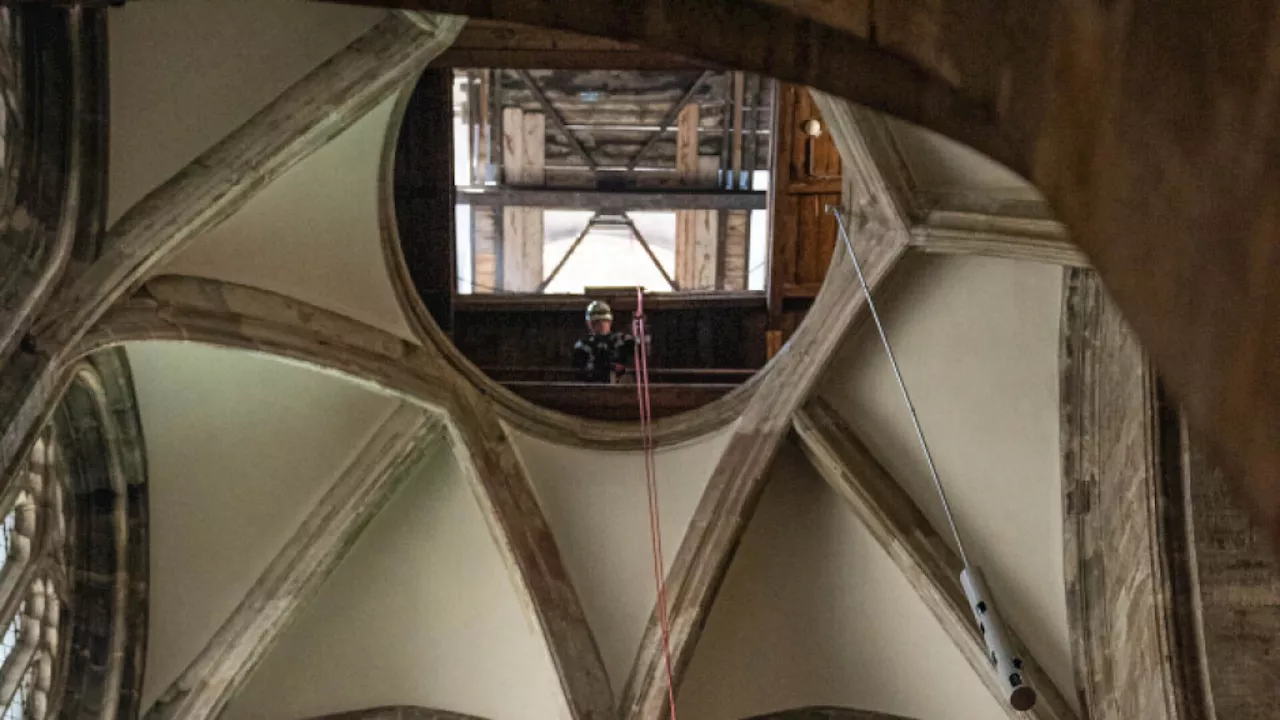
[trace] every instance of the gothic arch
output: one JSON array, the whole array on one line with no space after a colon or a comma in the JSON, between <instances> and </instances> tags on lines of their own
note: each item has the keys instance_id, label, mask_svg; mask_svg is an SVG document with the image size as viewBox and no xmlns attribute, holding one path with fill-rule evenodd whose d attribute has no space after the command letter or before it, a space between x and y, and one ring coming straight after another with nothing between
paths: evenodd
<instances>
[{"instance_id":1,"label":"gothic arch","mask_svg":"<svg viewBox=\"0 0 1280 720\"><path fill-rule=\"evenodd\" d=\"M0 703L21 703L28 718L72 717L102 720L137 716L141 685L147 623L147 513L145 453L129 370L122 350L102 352L74 366L61 399L4 488L4 504L13 522L6 522L7 555L0 582L0 609L15 638L0 668Z\"/></svg>"}]
</instances>

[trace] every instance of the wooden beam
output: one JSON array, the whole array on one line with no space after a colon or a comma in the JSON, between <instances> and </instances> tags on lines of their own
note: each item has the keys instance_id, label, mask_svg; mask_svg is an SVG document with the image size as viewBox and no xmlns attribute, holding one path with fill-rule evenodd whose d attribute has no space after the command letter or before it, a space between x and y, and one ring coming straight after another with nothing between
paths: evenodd
<instances>
[{"instance_id":1,"label":"wooden beam","mask_svg":"<svg viewBox=\"0 0 1280 720\"><path fill-rule=\"evenodd\" d=\"M1140 345L1103 289L1097 275L1090 270L1072 269L1065 271L1061 331L1061 433L1067 606L1074 664L1084 709L1092 720L1117 720L1140 717L1155 720L1199 720L1202 690L1188 655L1197 643L1186 613L1178 611L1191 600L1175 585L1187 572L1179 547L1185 540L1185 504L1180 502L1182 478L1178 467L1166 467L1161 446L1171 440L1176 447L1178 428L1162 424L1155 376Z\"/></svg>"},{"instance_id":2,"label":"wooden beam","mask_svg":"<svg viewBox=\"0 0 1280 720\"><path fill-rule=\"evenodd\" d=\"M706 64L673 54L657 52L641 47L595 37L512 23L471 18L454 43L433 64L441 67L535 69L602 70L663 70L670 71L702 69Z\"/></svg>"},{"instance_id":3,"label":"wooden beam","mask_svg":"<svg viewBox=\"0 0 1280 720\"><path fill-rule=\"evenodd\" d=\"M581 144L575 135L567 127L559 112L534 79L526 70L517 70L516 73L528 88L547 117L560 134L564 137L566 142L576 155L581 158L587 167L594 170L599 166L591 155Z\"/></svg>"},{"instance_id":4,"label":"wooden beam","mask_svg":"<svg viewBox=\"0 0 1280 720\"><path fill-rule=\"evenodd\" d=\"M790 415L803 404L848 332L865 314L865 301L852 278L852 265L842 252L832 263L828 280L810 312L810 319L772 361L772 366L747 405L712 474L669 572L668 590L672 605L669 613L674 682L679 685L726 570L758 500L774 454L790 428ZM859 130L852 105L835 100L822 109L847 167L845 204L852 209L853 238L872 289L877 288L907 248L906 221L893 212ZM619 706L621 716L628 720L663 719L667 685L660 627L655 612L650 618Z\"/></svg>"},{"instance_id":5,"label":"wooden beam","mask_svg":"<svg viewBox=\"0 0 1280 720\"><path fill-rule=\"evenodd\" d=\"M1035 720L1073 720L1077 716L1010 626L1008 631L1016 652L1023 660L1024 676L1038 695L1037 705L1026 714L1014 710L1008 704L1005 685L993 674L987 652L960 583L962 562L897 480L883 468L860 439L825 401L814 399L792 417L797 444L821 477L843 498L900 570L1007 716L1013 720L1026 717Z\"/></svg>"},{"instance_id":6,"label":"wooden beam","mask_svg":"<svg viewBox=\"0 0 1280 720\"><path fill-rule=\"evenodd\" d=\"M509 206L502 209L503 218L502 279L501 289L506 292L535 292L543 283L543 255L544 235L543 208L530 206ZM545 184L545 153L546 119L542 113L525 112L516 106L503 109L503 152L506 159L504 181L512 185L537 187Z\"/></svg>"},{"instance_id":7,"label":"wooden beam","mask_svg":"<svg viewBox=\"0 0 1280 720\"><path fill-rule=\"evenodd\" d=\"M701 74L678 101L674 104L660 122L649 138L626 165L626 170L633 170L647 153L675 123L699 89L709 80L713 73L708 70ZM679 146L676 153L680 157L680 151L688 152Z\"/></svg>"},{"instance_id":8,"label":"wooden beam","mask_svg":"<svg viewBox=\"0 0 1280 720\"><path fill-rule=\"evenodd\" d=\"M712 210L679 210L676 215L675 260L675 282L683 290L707 290L716 288L719 249L718 244L718 214ZM688 103L678 112L676 162L681 184L688 187L706 187L715 185L716 168L705 165L699 154L700 120L700 106Z\"/></svg>"},{"instance_id":9,"label":"wooden beam","mask_svg":"<svg viewBox=\"0 0 1280 720\"><path fill-rule=\"evenodd\" d=\"M218 717L292 620L297 617L349 552L368 525L400 487L413 476L423 460L443 446L444 426L432 413L402 402L379 426L351 462L342 471L222 625L146 715L147 720L198 720Z\"/></svg>"},{"instance_id":10,"label":"wooden beam","mask_svg":"<svg viewBox=\"0 0 1280 720\"><path fill-rule=\"evenodd\" d=\"M420 24L392 14L306 76L238 128L132 207L106 234L103 254L73 284L56 294L33 328L38 344L46 348L68 346L115 301L129 293L151 270L190 241L230 217L262 188L349 127L417 75L427 63L450 44L466 20L456 16L424 16L421 22L436 31L426 32Z\"/></svg>"},{"instance_id":11,"label":"wooden beam","mask_svg":"<svg viewBox=\"0 0 1280 720\"><path fill-rule=\"evenodd\" d=\"M615 212L638 210L736 209L742 210L763 209L767 206L767 193L755 191L722 191L669 189L657 190L639 189L619 191L503 188L458 188L457 199L458 204L487 207L506 206L520 206L563 209L588 209Z\"/></svg>"},{"instance_id":12,"label":"wooden beam","mask_svg":"<svg viewBox=\"0 0 1280 720\"><path fill-rule=\"evenodd\" d=\"M748 265L750 212L741 210L725 211L725 237L724 250L721 260L723 271L723 285L721 289L728 291L743 291L747 289L749 269Z\"/></svg>"}]
</instances>

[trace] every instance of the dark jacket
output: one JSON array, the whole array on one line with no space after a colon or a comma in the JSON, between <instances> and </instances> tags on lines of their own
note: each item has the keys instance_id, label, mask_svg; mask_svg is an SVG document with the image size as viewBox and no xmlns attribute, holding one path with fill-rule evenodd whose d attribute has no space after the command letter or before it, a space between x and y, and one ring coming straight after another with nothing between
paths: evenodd
<instances>
[{"instance_id":1,"label":"dark jacket","mask_svg":"<svg viewBox=\"0 0 1280 720\"><path fill-rule=\"evenodd\" d=\"M577 341L574 346L573 362L580 380L586 382L610 383L614 381L615 377L622 374L634 358L635 338L631 335L619 332L613 332L608 334L600 335L592 333Z\"/></svg>"}]
</instances>

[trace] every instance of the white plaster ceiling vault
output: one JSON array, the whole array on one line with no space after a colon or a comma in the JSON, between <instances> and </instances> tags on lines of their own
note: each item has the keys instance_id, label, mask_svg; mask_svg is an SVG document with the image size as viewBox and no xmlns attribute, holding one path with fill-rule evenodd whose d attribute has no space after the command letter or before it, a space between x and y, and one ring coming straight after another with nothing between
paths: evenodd
<instances>
[{"instance_id":1,"label":"white plaster ceiling vault","mask_svg":"<svg viewBox=\"0 0 1280 720\"><path fill-rule=\"evenodd\" d=\"M379 420L389 413L396 402L346 381L260 355L199 345L159 342L128 346L148 454L150 505L151 612L143 707L148 707L195 656L272 559Z\"/></svg>"},{"instance_id":2,"label":"white plaster ceiling vault","mask_svg":"<svg viewBox=\"0 0 1280 720\"><path fill-rule=\"evenodd\" d=\"M559 543L571 577L578 589L588 621L594 629L608 675L616 692L625 683L654 603L655 583L652 570L643 458L640 452L609 452L581 449L571 449L517 433L514 438L520 457L533 482L540 502ZM712 471L732 431L732 425L699 440L656 452L665 571L669 569Z\"/></svg>"},{"instance_id":3,"label":"white plaster ceiling vault","mask_svg":"<svg viewBox=\"0 0 1280 720\"><path fill-rule=\"evenodd\" d=\"M109 222L114 222L126 209L252 116L287 88L377 22L386 11L332 4L308 3L298 0L168 0L152 3L131 3L108 13L110 106Z\"/></svg>"},{"instance_id":4,"label":"white plaster ceiling vault","mask_svg":"<svg viewBox=\"0 0 1280 720\"><path fill-rule=\"evenodd\" d=\"M995 198L1029 200L1043 200L1043 196L1032 186L1015 173L974 150L956 143L937 133L922 127L891 118L888 123L914 185L919 191L941 194L961 193L966 194L981 193Z\"/></svg>"},{"instance_id":5,"label":"white plaster ceiling vault","mask_svg":"<svg viewBox=\"0 0 1280 720\"><path fill-rule=\"evenodd\" d=\"M506 720L566 717L567 710L549 655L451 450L442 447L377 518L225 712L228 718L288 718L388 704L418 704ZM146 704L182 671L394 401L348 381L260 356L194 345L131 345L152 475L152 602ZM1065 616L1058 446L1057 352L1060 270L1052 266L958 257L908 258L884 303L886 318L972 554L984 565L1005 612L1067 698L1074 702ZM791 706L830 703L897 713L922 720L999 717L1000 710L884 552L798 454L785 447L711 615L679 700L684 718L720 720ZM112 11L112 218L381 17L381 13L317 3L173 0ZM264 189L232 218L184 249L162 271L221 279L280 292L410 339L381 256L376 191L390 100ZM615 691L620 692L652 599L641 455L571 448L516 434L513 439L575 582ZM912 434L874 336L864 333L847 341L820 388L939 527L944 527ZM897 128L912 174L924 185L1033 198L1000 169L949 142ZM726 430L659 453L664 542L670 562L728 435Z\"/></svg>"}]
</instances>

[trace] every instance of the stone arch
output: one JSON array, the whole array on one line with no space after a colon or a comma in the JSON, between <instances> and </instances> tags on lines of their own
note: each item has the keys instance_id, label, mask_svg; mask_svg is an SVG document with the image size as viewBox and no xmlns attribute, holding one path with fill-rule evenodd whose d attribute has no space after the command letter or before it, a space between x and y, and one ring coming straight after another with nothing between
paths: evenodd
<instances>
[{"instance_id":1,"label":"stone arch","mask_svg":"<svg viewBox=\"0 0 1280 720\"><path fill-rule=\"evenodd\" d=\"M147 516L145 455L131 380L123 350L102 352L75 365L59 402L48 414L44 430L33 441L24 460L9 479L4 493L10 502L26 497L34 508L32 522L17 522L14 530L30 529L29 553L15 582L10 582L7 565L0 600L7 622L22 618L18 645L7 653L0 677L0 703L22 702L29 717L66 717L107 719L137 715L144 659L147 615Z\"/></svg>"},{"instance_id":2,"label":"stone arch","mask_svg":"<svg viewBox=\"0 0 1280 720\"><path fill-rule=\"evenodd\" d=\"M966 143L1031 179L1044 192L1086 253L1186 410L1188 419L1232 477L1240 478L1256 517L1280 540L1280 494L1271 481L1280 465L1280 449L1267 430L1280 420L1280 334L1263 331L1280 309L1280 295L1271 279L1280 274L1280 256L1272 251L1280 237L1280 110L1274 90L1278 72L1273 49L1280 26L1274 3L1254 2L1223 11L1215 6L1187 4L989 0L969 3L821 2L814 0L664 0L623 4L600 0L360 0L365 4L438 11L555 28L637 44L809 85L899 116Z\"/></svg>"}]
</instances>

